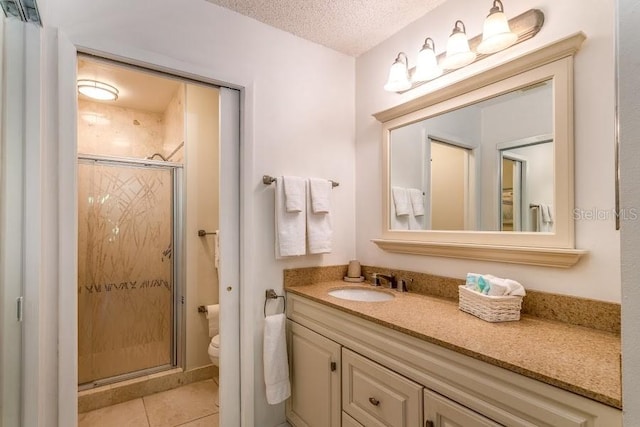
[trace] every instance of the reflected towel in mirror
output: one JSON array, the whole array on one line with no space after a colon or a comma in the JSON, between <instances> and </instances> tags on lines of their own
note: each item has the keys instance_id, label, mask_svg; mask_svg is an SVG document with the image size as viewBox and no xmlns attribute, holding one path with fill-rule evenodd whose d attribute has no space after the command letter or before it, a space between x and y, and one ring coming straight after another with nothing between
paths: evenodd
<instances>
[{"instance_id":1,"label":"reflected towel in mirror","mask_svg":"<svg viewBox=\"0 0 640 427\"><path fill-rule=\"evenodd\" d=\"M398 187L392 187L392 194L396 212L396 216L403 216L411 214L411 205L410 205L408 193L406 188Z\"/></svg>"}]
</instances>

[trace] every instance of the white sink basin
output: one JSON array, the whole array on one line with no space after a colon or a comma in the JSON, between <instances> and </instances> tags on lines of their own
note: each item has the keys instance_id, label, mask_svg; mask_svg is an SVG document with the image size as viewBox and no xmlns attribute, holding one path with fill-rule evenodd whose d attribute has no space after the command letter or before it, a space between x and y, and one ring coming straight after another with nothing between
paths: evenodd
<instances>
[{"instance_id":1,"label":"white sink basin","mask_svg":"<svg viewBox=\"0 0 640 427\"><path fill-rule=\"evenodd\" d=\"M343 289L337 289L329 291L328 294L336 298L354 301L371 302L379 302L392 300L395 296L386 292L373 289L347 288Z\"/></svg>"}]
</instances>

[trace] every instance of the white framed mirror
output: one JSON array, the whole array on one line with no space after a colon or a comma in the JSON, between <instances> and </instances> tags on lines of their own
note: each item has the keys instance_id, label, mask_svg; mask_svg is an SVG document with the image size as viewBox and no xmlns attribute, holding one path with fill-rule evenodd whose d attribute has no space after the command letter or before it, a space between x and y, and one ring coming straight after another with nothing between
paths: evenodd
<instances>
[{"instance_id":1,"label":"white framed mirror","mask_svg":"<svg viewBox=\"0 0 640 427\"><path fill-rule=\"evenodd\" d=\"M573 194L573 57L585 37L579 33L430 94L375 115L382 122L383 156L383 217L382 238L373 241L387 251L454 257L491 260L561 267L573 266L584 252L574 247Z\"/></svg>"}]
</instances>

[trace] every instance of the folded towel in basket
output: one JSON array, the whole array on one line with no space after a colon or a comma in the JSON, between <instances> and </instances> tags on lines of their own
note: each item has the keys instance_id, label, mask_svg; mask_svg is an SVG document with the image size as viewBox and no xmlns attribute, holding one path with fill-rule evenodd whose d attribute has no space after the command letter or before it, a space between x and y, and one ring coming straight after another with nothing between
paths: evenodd
<instances>
[{"instance_id":1,"label":"folded towel in basket","mask_svg":"<svg viewBox=\"0 0 640 427\"><path fill-rule=\"evenodd\" d=\"M500 278L492 275L486 274L468 273L466 280L465 287L480 293L491 296L506 296L510 295L515 296L525 296L526 294L524 287L518 282L514 280Z\"/></svg>"}]
</instances>

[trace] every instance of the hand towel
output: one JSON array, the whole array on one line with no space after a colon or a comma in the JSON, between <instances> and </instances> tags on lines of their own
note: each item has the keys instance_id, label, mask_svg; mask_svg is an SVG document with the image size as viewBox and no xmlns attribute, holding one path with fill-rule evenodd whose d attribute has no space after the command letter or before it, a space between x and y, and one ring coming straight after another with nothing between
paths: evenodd
<instances>
[{"instance_id":1,"label":"hand towel","mask_svg":"<svg viewBox=\"0 0 640 427\"><path fill-rule=\"evenodd\" d=\"M296 212L302 212L305 207L306 200L305 199L305 179L301 177L291 176L283 176L285 200L286 211L291 213Z\"/></svg>"},{"instance_id":2,"label":"hand towel","mask_svg":"<svg viewBox=\"0 0 640 427\"><path fill-rule=\"evenodd\" d=\"M325 179L313 178L309 178L309 188L311 199L311 209L314 214L325 213L330 213L330 199L332 188L331 181Z\"/></svg>"},{"instance_id":3,"label":"hand towel","mask_svg":"<svg viewBox=\"0 0 640 427\"><path fill-rule=\"evenodd\" d=\"M305 255L306 251L306 242L305 238L306 230L306 224L305 220L306 214L306 206L303 204L303 211L299 212L286 212L283 177L276 178L275 199L275 211L276 257L279 258L287 256L292 256Z\"/></svg>"},{"instance_id":4,"label":"hand towel","mask_svg":"<svg viewBox=\"0 0 640 427\"><path fill-rule=\"evenodd\" d=\"M553 211L552 205L545 205L546 211L546 213L548 220L547 222L550 224L554 222L553 217L552 211Z\"/></svg>"},{"instance_id":5,"label":"hand towel","mask_svg":"<svg viewBox=\"0 0 640 427\"><path fill-rule=\"evenodd\" d=\"M263 344L263 353L264 375L267 402L272 405L280 403L287 399L291 395L291 390L289 378L289 370L286 346L285 323L286 318L284 314L278 314L265 317Z\"/></svg>"},{"instance_id":6,"label":"hand towel","mask_svg":"<svg viewBox=\"0 0 640 427\"><path fill-rule=\"evenodd\" d=\"M309 251L310 254L330 253L332 250L332 237L333 233L331 221L331 213L312 213L311 200L310 190L307 193L307 239Z\"/></svg>"},{"instance_id":7,"label":"hand towel","mask_svg":"<svg viewBox=\"0 0 640 427\"><path fill-rule=\"evenodd\" d=\"M551 222L551 220L549 215L550 209L549 211L548 205L542 204L540 204L540 208L542 217L542 222L546 224Z\"/></svg>"},{"instance_id":8,"label":"hand towel","mask_svg":"<svg viewBox=\"0 0 640 427\"><path fill-rule=\"evenodd\" d=\"M405 188L399 187L392 187L392 195L395 206L396 212L396 216L400 216L409 215L411 211L411 208L407 191Z\"/></svg>"},{"instance_id":9,"label":"hand towel","mask_svg":"<svg viewBox=\"0 0 640 427\"><path fill-rule=\"evenodd\" d=\"M423 194L421 190L413 188L408 189L409 198L411 203L413 214L415 216L423 216L425 212L424 207L423 198Z\"/></svg>"},{"instance_id":10,"label":"hand towel","mask_svg":"<svg viewBox=\"0 0 640 427\"><path fill-rule=\"evenodd\" d=\"M213 337L219 334L219 304L215 304L213 305L206 305L206 318L208 319L208 323L209 337Z\"/></svg>"}]
</instances>

